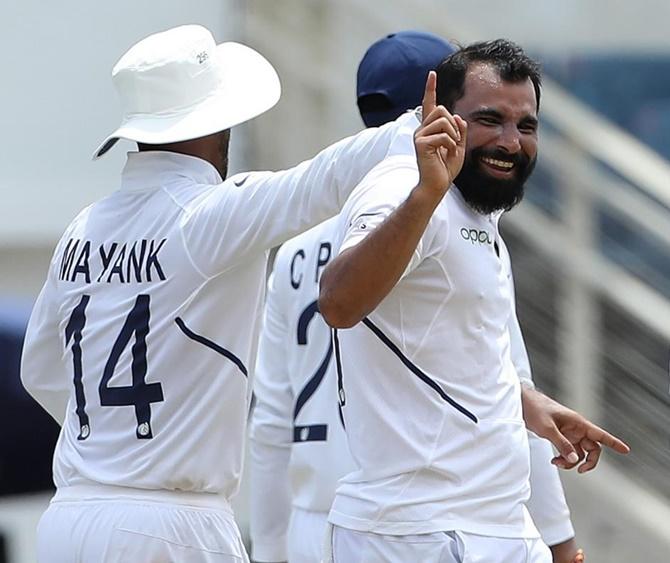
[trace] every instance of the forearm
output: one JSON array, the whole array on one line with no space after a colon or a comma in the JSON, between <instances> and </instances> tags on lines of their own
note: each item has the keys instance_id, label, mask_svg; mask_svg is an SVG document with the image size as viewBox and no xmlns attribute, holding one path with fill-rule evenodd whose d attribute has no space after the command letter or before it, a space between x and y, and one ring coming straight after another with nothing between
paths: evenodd
<instances>
[{"instance_id":1,"label":"forearm","mask_svg":"<svg viewBox=\"0 0 670 563\"><path fill-rule=\"evenodd\" d=\"M441 193L425 189L420 183L410 193L408 197L388 218L357 245L346 250L326 267L321 279L319 301L319 310L328 324L336 328L347 328L356 324L377 307L402 276L416 248L435 209L446 191Z\"/></svg>"}]
</instances>

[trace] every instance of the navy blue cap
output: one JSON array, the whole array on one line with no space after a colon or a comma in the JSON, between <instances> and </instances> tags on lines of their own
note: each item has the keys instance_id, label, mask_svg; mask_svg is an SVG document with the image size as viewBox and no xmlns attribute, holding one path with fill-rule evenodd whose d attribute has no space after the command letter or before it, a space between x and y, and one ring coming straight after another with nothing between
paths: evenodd
<instances>
[{"instance_id":1,"label":"navy blue cap","mask_svg":"<svg viewBox=\"0 0 670 563\"><path fill-rule=\"evenodd\" d=\"M456 51L455 47L439 37L430 33L415 31L403 31L390 34L371 45L360 62L357 74L357 104L363 120L368 127L381 125L396 118L404 112L421 104L428 72L435 69L443 60Z\"/></svg>"}]
</instances>

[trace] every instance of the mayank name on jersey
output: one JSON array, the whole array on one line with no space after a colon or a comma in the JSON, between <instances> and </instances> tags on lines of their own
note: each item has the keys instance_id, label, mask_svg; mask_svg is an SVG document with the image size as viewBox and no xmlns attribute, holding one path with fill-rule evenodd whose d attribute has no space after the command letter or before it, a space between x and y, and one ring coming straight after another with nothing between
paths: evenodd
<instances>
[{"instance_id":1,"label":"mayank name on jersey","mask_svg":"<svg viewBox=\"0 0 670 563\"><path fill-rule=\"evenodd\" d=\"M59 280L71 282L83 280L89 284L93 278L97 282L112 283L150 282L154 279L167 280L158 255L167 238L158 241L144 239L132 242L121 243L117 242L103 243L92 253L92 245L90 240L69 239L62 255L59 276Z\"/></svg>"}]
</instances>

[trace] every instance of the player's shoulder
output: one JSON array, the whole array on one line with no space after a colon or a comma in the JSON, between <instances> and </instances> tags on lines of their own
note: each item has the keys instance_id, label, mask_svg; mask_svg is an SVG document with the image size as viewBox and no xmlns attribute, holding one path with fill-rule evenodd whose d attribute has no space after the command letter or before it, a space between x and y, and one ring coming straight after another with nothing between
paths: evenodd
<instances>
[{"instance_id":1,"label":"player's shoulder","mask_svg":"<svg viewBox=\"0 0 670 563\"><path fill-rule=\"evenodd\" d=\"M404 180L407 176L418 177L418 166L417 164L415 154L399 153L387 157L376 165L368 174L362 183L383 178L391 184L404 184Z\"/></svg>"},{"instance_id":2,"label":"player's shoulder","mask_svg":"<svg viewBox=\"0 0 670 563\"><path fill-rule=\"evenodd\" d=\"M54 249L51 263L51 267L56 267L58 257L60 257L69 244L71 245L73 239L81 238L86 227L91 211L95 207L95 202L81 209L65 229Z\"/></svg>"},{"instance_id":3,"label":"player's shoulder","mask_svg":"<svg viewBox=\"0 0 670 563\"><path fill-rule=\"evenodd\" d=\"M417 110L411 110L401 115L392 123L391 128L393 138L388 149L387 156L404 155L415 157L414 134L421 123Z\"/></svg>"},{"instance_id":4,"label":"player's shoulder","mask_svg":"<svg viewBox=\"0 0 670 563\"><path fill-rule=\"evenodd\" d=\"M99 201L92 203L80 210L70 222L64 231L60 241L67 241L79 232L85 229L89 220L91 213L100 202L101 201Z\"/></svg>"},{"instance_id":5,"label":"player's shoulder","mask_svg":"<svg viewBox=\"0 0 670 563\"><path fill-rule=\"evenodd\" d=\"M353 191L346 204L350 207L363 203L382 203L386 201L398 204L405 199L418 182L419 176L416 160L413 155L400 154L388 157L374 167L363 179Z\"/></svg>"},{"instance_id":6,"label":"player's shoulder","mask_svg":"<svg viewBox=\"0 0 670 563\"><path fill-rule=\"evenodd\" d=\"M229 206L221 205L224 201L229 202L233 200L245 200L245 193L250 198L253 193L260 183L271 177L274 173L267 171L239 172L218 183L211 184L173 183L167 184L161 187L169 196L169 200L183 210L190 221L198 217L197 211L215 208L217 212L226 212L233 209L233 203Z\"/></svg>"}]
</instances>

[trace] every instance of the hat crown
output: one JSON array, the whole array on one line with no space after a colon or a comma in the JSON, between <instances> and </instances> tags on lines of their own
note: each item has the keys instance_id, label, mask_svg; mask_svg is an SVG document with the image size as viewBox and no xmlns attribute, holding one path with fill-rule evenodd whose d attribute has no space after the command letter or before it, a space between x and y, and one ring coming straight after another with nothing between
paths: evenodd
<instances>
[{"instance_id":1,"label":"hat crown","mask_svg":"<svg viewBox=\"0 0 670 563\"><path fill-rule=\"evenodd\" d=\"M221 88L222 78L214 61L216 44L212 35L206 28L196 25L186 25L149 36L131 47L116 64L112 72L112 78L120 99L125 119L136 114L166 115L178 113L194 106Z\"/></svg>"},{"instance_id":2,"label":"hat crown","mask_svg":"<svg viewBox=\"0 0 670 563\"><path fill-rule=\"evenodd\" d=\"M369 47L359 65L357 76L357 99L362 118L367 126L378 126L395 118L405 111L420 105L423 96L425 81L429 71L436 68L442 61L457 49L443 39L430 33L418 31L402 31L387 35ZM374 107L362 104L368 96L376 96Z\"/></svg>"},{"instance_id":3,"label":"hat crown","mask_svg":"<svg viewBox=\"0 0 670 563\"><path fill-rule=\"evenodd\" d=\"M276 104L280 97L281 87L276 71L262 55L251 48L236 42L215 43L213 36L205 27L188 24L149 36L131 47L119 60L112 71L112 79L119 95L124 115L121 124L100 144L94 155L94 160L105 154L121 138L141 143L157 145L180 142L215 134L245 122L263 113Z\"/></svg>"}]
</instances>

